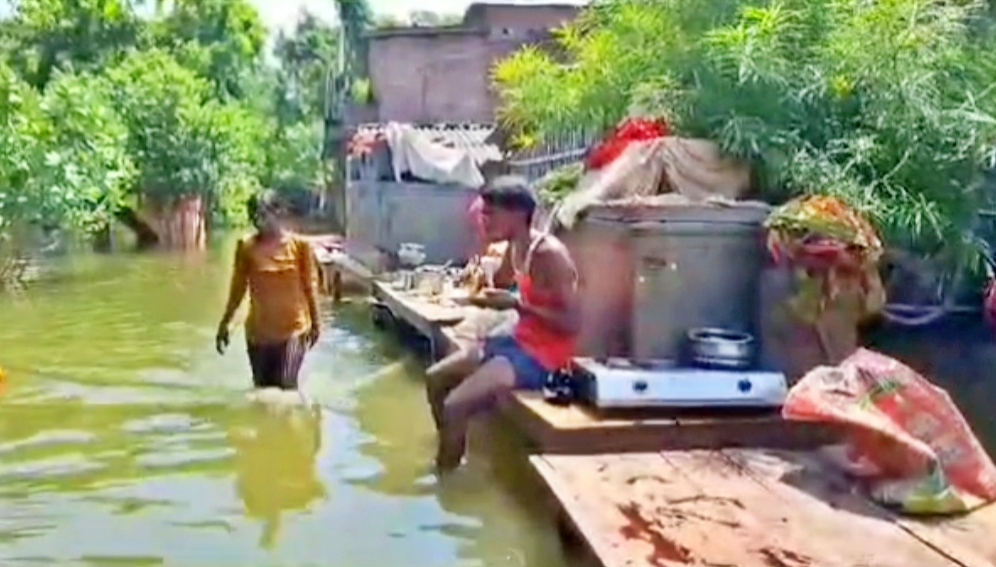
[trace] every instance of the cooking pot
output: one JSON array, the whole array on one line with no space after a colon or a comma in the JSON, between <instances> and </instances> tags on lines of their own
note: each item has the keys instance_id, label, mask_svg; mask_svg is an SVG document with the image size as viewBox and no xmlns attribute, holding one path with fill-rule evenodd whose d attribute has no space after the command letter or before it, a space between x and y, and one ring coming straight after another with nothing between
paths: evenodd
<instances>
[{"instance_id":1,"label":"cooking pot","mask_svg":"<svg viewBox=\"0 0 996 567\"><path fill-rule=\"evenodd\" d=\"M447 273L445 269L440 267L428 267L424 266L419 268L415 272L415 279L414 288L428 292L431 295L438 295L442 294L445 288L445 283L447 279Z\"/></svg>"},{"instance_id":2,"label":"cooking pot","mask_svg":"<svg viewBox=\"0 0 996 567\"><path fill-rule=\"evenodd\" d=\"M747 369L753 364L755 357L755 341L753 336L748 333L718 328L699 328L688 331L689 348L692 362L697 365L714 368L731 369Z\"/></svg>"}]
</instances>

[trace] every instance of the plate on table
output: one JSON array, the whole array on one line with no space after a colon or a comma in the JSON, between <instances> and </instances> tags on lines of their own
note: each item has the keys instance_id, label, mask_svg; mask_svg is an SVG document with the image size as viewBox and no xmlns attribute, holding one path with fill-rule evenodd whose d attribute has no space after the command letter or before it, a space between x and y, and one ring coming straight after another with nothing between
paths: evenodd
<instances>
[{"instance_id":1,"label":"plate on table","mask_svg":"<svg viewBox=\"0 0 996 567\"><path fill-rule=\"evenodd\" d=\"M451 290L445 296L447 300L458 306L466 306L470 305L470 294L466 289Z\"/></svg>"}]
</instances>

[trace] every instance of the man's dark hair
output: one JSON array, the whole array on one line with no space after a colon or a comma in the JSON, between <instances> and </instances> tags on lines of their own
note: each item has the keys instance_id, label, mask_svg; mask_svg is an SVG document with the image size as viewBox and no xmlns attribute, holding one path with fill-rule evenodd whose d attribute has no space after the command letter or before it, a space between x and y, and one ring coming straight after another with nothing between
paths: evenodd
<instances>
[{"instance_id":1,"label":"man's dark hair","mask_svg":"<svg viewBox=\"0 0 996 567\"><path fill-rule=\"evenodd\" d=\"M503 209L525 213L528 222L531 222L537 205L535 197L526 180L517 176L503 176L495 179L483 188L480 192L481 199L486 204Z\"/></svg>"},{"instance_id":2,"label":"man's dark hair","mask_svg":"<svg viewBox=\"0 0 996 567\"><path fill-rule=\"evenodd\" d=\"M259 212L266 211L271 213L280 214L286 212L287 208L283 200L275 191L267 189L255 193L248 198L246 205L247 212L251 220L256 217Z\"/></svg>"}]
</instances>

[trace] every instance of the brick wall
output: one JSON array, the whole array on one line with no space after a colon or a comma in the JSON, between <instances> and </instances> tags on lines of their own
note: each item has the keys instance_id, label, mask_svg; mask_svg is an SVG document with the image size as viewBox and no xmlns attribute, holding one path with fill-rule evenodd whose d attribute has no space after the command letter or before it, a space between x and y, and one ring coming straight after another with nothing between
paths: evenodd
<instances>
[{"instance_id":1,"label":"brick wall","mask_svg":"<svg viewBox=\"0 0 996 567\"><path fill-rule=\"evenodd\" d=\"M369 53L369 71L371 84L378 108L379 121L424 122L451 121L488 121L493 114L487 72L491 56L486 35L469 31L452 31L433 33L425 33L395 34L371 38Z\"/></svg>"},{"instance_id":2,"label":"brick wall","mask_svg":"<svg viewBox=\"0 0 996 567\"><path fill-rule=\"evenodd\" d=\"M377 106L378 121L421 122L488 122L493 120L495 103L490 87L490 70L495 62L525 44L537 42L548 30L573 18L577 10L574 6L552 5L531 6L474 4L469 8L463 25L458 28L409 28L374 32L370 37L368 56L370 81Z\"/></svg>"}]
</instances>

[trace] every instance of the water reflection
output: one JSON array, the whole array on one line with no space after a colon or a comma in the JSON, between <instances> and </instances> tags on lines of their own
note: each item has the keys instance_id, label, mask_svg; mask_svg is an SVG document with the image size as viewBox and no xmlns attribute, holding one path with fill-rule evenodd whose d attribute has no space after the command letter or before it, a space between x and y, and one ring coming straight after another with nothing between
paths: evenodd
<instances>
[{"instance_id":1,"label":"water reflection","mask_svg":"<svg viewBox=\"0 0 996 567\"><path fill-rule=\"evenodd\" d=\"M420 567L565 567L556 541L514 439L475 430L469 467L451 482L438 484L426 476L435 438L423 395L422 368L406 359L399 347L372 329L365 306L326 308L327 323L320 343L309 355L301 375L305 389L324 410L319 414L276 415L246 405L243 395L250 382L243 344L234 344L228 357L213 353L212 337L228 278L230 249L201 255L87 256L67 259L58 283L39 285L21 296L0 296L0 364L9 371L0 407L0 566L96 567L157 564L223 567L416 565Z\"/></svg>"},{"instance_id":2,"label":"water reflection","mask_svg":"<svg viewBox=\"0 0 996 567\"><path fill-rule=\"evenodd\" d=\"M259 545L270 550L274 545L279 534L281 516L284 511L306 510L310 504L326 495L324 486L315 473L315 459L321 444L321 415L319 411L300 407L289 408L256 403L249 408L249 419L233 428L228 437L236 452L236 490L244 505L246 516L263 521L263 528Z\"/></svg>"},{"instance_id":3,"label":"water reflection","mask_svg":"<svg viewBox=\"0 0 996 567\"><path fill-rule=\"evenodd\" d=\"M417 529L438 533L460 541L457 556L464 562L498 566L553 565L563 560L553 520L547 513L543 490L529 469L524 442L511 428L497 420L478 420L470 432L468 462L454 473L439 480L430 472L436 433L424 401L423 370L410 362L391 365L383 369L375 379L356 389L354 415L360 428L370 435L358 448L361 453L376 459L380 466L379 472L350 481L352 485L395 496L433 499L446 514L440 522L420 523ZM419 411L410 411L415 399L422 401ZM398 415L399 419L383 420L382 415Z\"/></svg>"}]
</instances>

